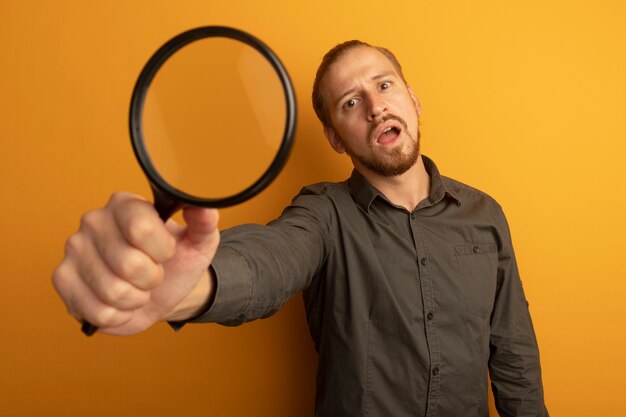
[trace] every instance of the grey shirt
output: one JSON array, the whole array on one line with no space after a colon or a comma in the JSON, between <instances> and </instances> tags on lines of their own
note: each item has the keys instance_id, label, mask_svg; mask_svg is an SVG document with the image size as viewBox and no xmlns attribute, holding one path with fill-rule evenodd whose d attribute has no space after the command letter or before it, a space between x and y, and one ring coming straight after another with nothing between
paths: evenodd
<instances>
[{"instance_id":1,"label":"grey shirt","mask_svg":"<svg viewBox=\"0 0 626 417\"><path fill-rule=\"evenodd\" d=\"M316 404L317 417L370 416L382 417L427 416L457 417L488 416L488 373L500 416L548 416L544 403L537 344L516 263L506 219L499 204L484 193L439 174L434 162L423 156L431 181L430 195L411 212L390 202L356 171L346 182L317 184L304 188L280 217L266 226L244 225L223 232L221 246L212 265L217 277L217 291L211 308L196 320L234 325L273 314L296 292L303 290L309 329L319 356Z\"/></svg>"}]
</instances>

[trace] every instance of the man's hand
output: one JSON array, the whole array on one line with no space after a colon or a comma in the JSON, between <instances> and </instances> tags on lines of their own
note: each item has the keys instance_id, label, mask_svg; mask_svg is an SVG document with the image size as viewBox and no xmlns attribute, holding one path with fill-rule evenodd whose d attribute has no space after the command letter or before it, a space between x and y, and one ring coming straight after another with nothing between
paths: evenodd
<instances>
[{"instance_id":1,"label":"man's hand","mask_svg":"<svg viewBox=\"0 0 626 417\"><path fill-rule=\"evenodd\" d=\"M182 210L187 227L176 224L171 220L164 224L151 204L140 197L126 193L115 193L104 208L89 212L82 217L79 230L67 239L65 257L53 273L53 284L67 306L69 313L79 320L83 319L98 327L99 332L118 335L127 335L140 332L160 320L181 320L192 316L203 308L214 289L207 270L219 244L218 215L217 210L190 207Z\"/></svg>"}]
</instances>

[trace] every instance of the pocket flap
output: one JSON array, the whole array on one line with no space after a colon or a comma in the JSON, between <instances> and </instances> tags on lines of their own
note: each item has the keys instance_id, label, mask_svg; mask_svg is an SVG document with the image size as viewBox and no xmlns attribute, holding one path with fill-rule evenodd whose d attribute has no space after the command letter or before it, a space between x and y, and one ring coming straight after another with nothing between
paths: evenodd
<instances>
[{"instance_id":1,"label":"pocket flap","mask_svg":"<svg viewBox=\"0 0 626 417\"><path fill-rule=\"evenodd\" d=\"M496 252L497 247L495 243L487 243L485 244L472 244L456 245L454 248L456 256L461 256L476 255L492 253Z\"/></svg>"}]
</instances>

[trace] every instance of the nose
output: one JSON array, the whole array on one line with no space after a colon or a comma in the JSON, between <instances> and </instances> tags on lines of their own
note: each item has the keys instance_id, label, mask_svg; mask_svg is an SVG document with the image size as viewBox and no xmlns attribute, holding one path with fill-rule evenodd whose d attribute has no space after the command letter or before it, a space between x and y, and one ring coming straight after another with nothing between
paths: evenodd
<instances>
[{"instance_id":1,"label":"nose","mask_svg":"<svg viewBox=\"0 0 626 417\"><path fill-rule=\"evenodd\" d=\"M368 98L369 105L368 110L368 121L374 122L377 118L382 117L387 110L387 105L385 101L380 97L376 95L370 95Z\"/></svg>"}]
</instances>

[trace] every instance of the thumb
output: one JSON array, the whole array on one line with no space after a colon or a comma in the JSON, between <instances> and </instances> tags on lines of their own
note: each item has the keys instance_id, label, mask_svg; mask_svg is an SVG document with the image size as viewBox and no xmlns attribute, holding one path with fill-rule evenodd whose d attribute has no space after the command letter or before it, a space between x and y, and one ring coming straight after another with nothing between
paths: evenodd
<instances>
[{"instance_id":1,"label":"thumb","mask_svg":"<svg viewBox=\"0 0 626 417\"><path fill-rule=\"evenodd\" d=\"M185 237L194 248L200 252L207 254L212 254L216 249L219 242L219 231L218 227L219 215L218 210L198 207L187 207L183 209L183 218L187 224L187 228L185 233Z\"/></svg>"}]
</instances>

